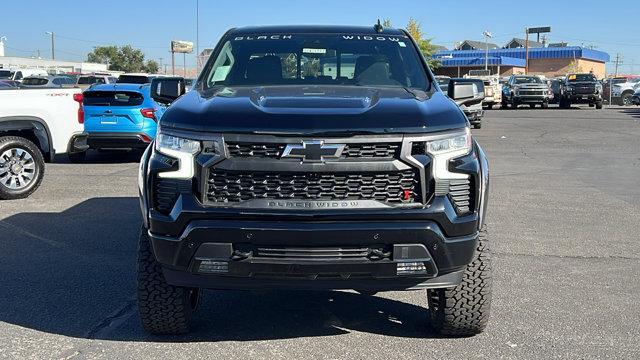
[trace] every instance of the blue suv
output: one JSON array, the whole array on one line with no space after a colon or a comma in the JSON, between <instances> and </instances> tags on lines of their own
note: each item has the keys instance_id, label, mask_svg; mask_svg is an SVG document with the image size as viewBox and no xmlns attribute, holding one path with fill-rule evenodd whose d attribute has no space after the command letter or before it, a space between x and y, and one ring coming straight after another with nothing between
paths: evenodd
<instances>
[{"instance_id":1,"label":"blue suv","mask_svg":"<svg viewBox=\"0 0 640 360\"><path fill-rule=\"evenodd\" d=\"M137 149L145 149L155 138L158 118L159 120L167 107L157 103L151 98L149 84L105 84L93 86L84 91L83 96L84 126L87 149L118 149L122 148ZM73 155L72 161L84 161L85 152L80 152Z\"/></svg>"}]
</instances>

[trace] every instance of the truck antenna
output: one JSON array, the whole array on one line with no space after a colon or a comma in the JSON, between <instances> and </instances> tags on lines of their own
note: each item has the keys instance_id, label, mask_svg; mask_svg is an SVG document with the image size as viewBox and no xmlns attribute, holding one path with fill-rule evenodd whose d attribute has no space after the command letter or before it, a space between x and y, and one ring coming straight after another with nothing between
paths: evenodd
<instances>
[{"instance_id":1,"label":"truck antenna","mask_svg":"<svg viewBox=\"0 0 640 360\"><path fill-rule=\"evenodd\" d=\"M374 29L377 33L381 33L383 31L383 27L380 21L380 19L378 19L376 24L374 25Z\"/></svg>"}]
</instances>

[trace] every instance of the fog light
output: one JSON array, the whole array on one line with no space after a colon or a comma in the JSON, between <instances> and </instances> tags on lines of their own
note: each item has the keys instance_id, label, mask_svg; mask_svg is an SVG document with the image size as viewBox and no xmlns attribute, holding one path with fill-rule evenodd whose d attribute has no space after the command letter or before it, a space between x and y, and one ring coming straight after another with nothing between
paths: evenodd
<instances>
[{"instance_id":1,"label":"fog light","mask_svg":"<svg viewBox=\"0 0 640 360\"><path fill-rule=\"evenodd\" d=\"M228 262L224 261L202 260L199 266L198 271L204 273L228 273Z\"/></svg>"},{"instance_id":2,"label":"fog light","mask_svg":"<svg viewBox=\"0 0 640 360\"><path fill-rule=\"evenodd\" d=\"M419 274L423 274L427 272L427 270L423 262L398 262L397 265L397 275L406 275Z\"/></svg>"}]
</instances>

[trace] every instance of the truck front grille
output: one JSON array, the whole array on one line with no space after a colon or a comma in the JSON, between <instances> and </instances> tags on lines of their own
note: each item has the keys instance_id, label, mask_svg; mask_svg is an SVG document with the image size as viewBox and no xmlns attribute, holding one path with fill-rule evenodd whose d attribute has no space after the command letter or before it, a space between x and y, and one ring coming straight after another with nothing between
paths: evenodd
<instances>
[{"instance_id":1,"label":"truck front grille","mask_svg":"<svg viewBox=\"0 0 640 360\"><path fill-rule=\"evenodd\" d=\"M257 143L235 142L228 142L227 145L228 152L230 157L234 157L271 158L275 159L280 158L287 144L283 143ZM341 158L393 158L397 155L400 148L401 143L367 143L365 144L351 143L345 145Z\"/></svg>"},{"instance_id":2,"label":"truck front grille","mask_svg":"<svg viewBox=\"0 0 640 360\"><path fill-rule=\"evenodd\" d=\"M518 93L519 96L541 96L545 94L545 91L541 90L520 90Z\"/></svg>"},{"instance_id":3,"label":"truck front grille","mask_svg":"<svg viewBox=\"0 0 640 360\"><path fill-rule=\"evenodd\" d=\"M206 198L213 203L238 203L258 199L301 200L374 200L391 204L411 203L421 201L420 192L419 172L412 170L408 170L378 173L378 172L301 173L297 172L287 173L247 171L230 171L211 168L208 176L206 190Z\"/></svg>"},{"instance_id":4,"label":"truck front grille","mask_svg":"<svg viewBox=\"0 0 640 360\"><path fill-rule=\"evenodd\" d=\"M574 93L577 94L591 94L595 93L595 84L587 84L583 85L575 85L574 88Z\"/></svg>"}]
</instances>

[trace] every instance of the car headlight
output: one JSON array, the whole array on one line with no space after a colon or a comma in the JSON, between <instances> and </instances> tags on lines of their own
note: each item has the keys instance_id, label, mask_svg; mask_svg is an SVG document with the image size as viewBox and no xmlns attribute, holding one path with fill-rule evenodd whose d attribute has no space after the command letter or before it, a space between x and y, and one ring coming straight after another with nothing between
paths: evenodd
<instances>
[{"instance_id":1,"label":"car headlight","mask_svg":"<svg viewBox=\"0 0 640 360\"><path fill-rule=\"evenodd\" d=\"M443 195L448 193L451 180L464 180L469 178L468 174L450 172L448 166L451 159L469 154L472 148L472 140L469 126L463 130L463 131L432 140L427 142L426 149L427 154L431 156L433 160L433 175L436 183L435 190L435 195Z\"/></svg>"},{"instance_id":2,"label":"car headlight","mask_svg":"<svg viewBox=\"0 0 640 360\"><path fill-rule=\"evenodd\" d=\"M179 164L178 171L161 172L157 175L162 178L191 179L194 175L194 156L201 151L201 146L199 141L198 141L161 133L159 128L155 141L155 150L163 154L178 160Z\"/></svg>"}]
</instances>

